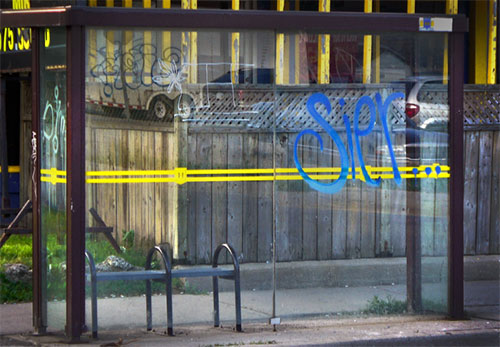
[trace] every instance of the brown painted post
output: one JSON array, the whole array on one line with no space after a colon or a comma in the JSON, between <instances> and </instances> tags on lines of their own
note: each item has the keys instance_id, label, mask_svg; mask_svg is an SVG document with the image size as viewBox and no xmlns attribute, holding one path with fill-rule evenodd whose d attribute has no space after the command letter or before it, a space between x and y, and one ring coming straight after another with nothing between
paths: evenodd
<instances>
[{"instance_id":1,"label":"brown painted post","mask_svg":"<svg viewBox=\"0 0 500 347\"><path fill-rule=\"evenodd\" d=\"M33 324L35 334L44 334L46 331L46 324L43 293L44 291L42 280L42 267L40 215L40 121L40 63L39 59L40 53L40 30L37 28L32 28L32 71L31 75L32 81L32 134L31 134L33 171L30 175L34 181L32 183L32 214L33 218L32 231L32 253L33 275Z\"/></svg>"},{"instance_id":2,"label":"brown painted post","mask_svg":"<svg viewBox=\"0 0 500 347\"><path fill-rule=\"evenodd\" d=\"M85 199L85 111L84 106L85 56L81 53L85 51L85 32L82 26L70 26L67 33L67 92L68 98L67 115L67 151L68 155L67 168L67 272L66 309L66 335L72 341L79 341L85 322L85 260L84 256L85 244L85 216L86 212Z\"/></svg>"},{"instance_id":3,"label":"brown painted post","mask_svg":"<svg viewBox=\"0 0 500 347\"><path fill-rule=\"evenodd\" d=\"M463 74L464 60L464 33L450 33L450 53L449 57L450 75L449 91L450 113L449 131L450 135L449 153L450 163L450 219L448 241L449 248L448 257L448 267L449 271L448 288L448 312L451 318L460 319L464 317L464 275L463 252L464 248L463 233L464 209L463 211L464 191L463 146L463 98L464 90L463 86L464 78Z\"/></svg>"},{"instance_id":4,"label":"brown painted post","mask_svg":"<svg viewBox=\"0 0 500 347\"><path fill-rule=\"evenodd\" d=\"M407 205L406 224L406 246L407 268L407 307L409 312L419 312L422 308L421 281L421 223L420 219L421 207L420 201L421 185L419 179L406 179L406 186L407 191L406 200ZM412 146L407 144L415 143L419 143L420 139L418 135L407 131L406 136L408 166L419 166L417 161L420 157L420 151L418 146Z\"/></svg>"}]
</instances>

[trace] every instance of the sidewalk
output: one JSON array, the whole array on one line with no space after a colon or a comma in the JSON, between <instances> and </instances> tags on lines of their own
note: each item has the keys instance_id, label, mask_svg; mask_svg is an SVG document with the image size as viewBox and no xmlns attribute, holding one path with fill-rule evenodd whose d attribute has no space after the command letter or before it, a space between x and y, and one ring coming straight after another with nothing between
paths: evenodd
<instances>
[{"instance_id":1,"label":"sidewalk","mask_svg":"<svg viewBox=\"0 0 500 347\"><path fill-rule=\"evenodd\" d=\"M500 286L498 281L474 281L465 283L466 308L474 316L482 318L465 321L450 321L437 316L362 317L351 313L364 309L368 301L376 295L383 300L388 295L399 300L405 300L405 285L357 287L289 289L276 291L277 313L282 322L275 333L267 322L272 314L272 292L268 290L242 291L243 334L234 332L234 295L230 292L221 293L220 301L222 329L212 328L212 295L174 295L174 337L165 336L165 296L157 295L153 297L153 332L147 333L145 329L145 297L99 299L99 339L90 344L118 343L120 338L132 345L191 345L195 346L241 344L274 344L297 345L335 343L339 342L356 344L368 340L374 343L380 339L380 345L388 344L419 343L420 339L427 344L427 337L435 338L438 346L445 342L454 345L450 339L462 334L461 341L476 336L469 342L495 342L500 330ZM31 304L10 305L0 305L0 335L9 335L0 340L0 344L25 343L51 344L62 341L62 335L55 336L31 337ZM424 297L430 297L433 292L443 292L435 289L439 284L424 285ZM64 302L50 304L50 310L64 310ZM90 326L90 316L88 311L86 320ZM407 340L387 341L382 339L403 339ZM346 315L346 310L352 314Z\"/></svg>"}]
</instances>

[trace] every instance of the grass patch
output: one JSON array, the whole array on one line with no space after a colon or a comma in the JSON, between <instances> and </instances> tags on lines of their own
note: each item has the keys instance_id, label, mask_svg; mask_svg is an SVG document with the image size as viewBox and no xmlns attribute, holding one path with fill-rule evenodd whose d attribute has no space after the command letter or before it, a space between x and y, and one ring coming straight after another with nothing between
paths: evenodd
<instances>
[{"instance_id":1,"label":"grass patch","mask_svg":"<svg viewBox=\"0 0 500 347\"><path fill-rule=\"evenodd\" d=\"M8 303L27 302L32 301L32 287L31 283L15 282L9 281L3 273L0 273L0 303Z\"/></svg>"},{"instance_id":2,"label":"grass patch","mask_svg":"<svg viewBox=\"0 0 500 347\"><path fill-rule=\"evenodd\" d=\"M375 296L369 301L367 307L361 312L364 314L387 315L398 314L402 314L407 312L406 307L407 305L405 301L396 300L396 299L389 295L385 299L381 299L377 296Z\"/></svg>"}]
</instances>

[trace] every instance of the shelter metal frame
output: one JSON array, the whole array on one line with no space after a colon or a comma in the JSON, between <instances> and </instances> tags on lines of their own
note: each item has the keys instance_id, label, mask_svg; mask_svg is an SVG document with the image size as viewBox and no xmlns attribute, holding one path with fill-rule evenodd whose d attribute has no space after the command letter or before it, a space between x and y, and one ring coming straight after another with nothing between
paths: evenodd
<instances>
[{"instance_id":1,"label":"shelter metal frame","mask_svg":"<svg viewBox=\"0 0 500 347\"><path fill-rule=\"evenodd\" d=\"M449 229L448 240L449 249L448 256L449 271L448 286L448 312L450 317L455 319L462 318L464 313L463 268L463 195L464 187L463 158L463 97L464 33L468 31L468 19L462 15L431 15L395 13L308 12L292 11L287 12L267 11L197 10L118 8L94 8L79 6L69 6L40 9L0 11L0 21L4 27L31 27L33 31L32 57L33 107L33 129L37 138L38 154L40 149L39 123L40 78L39 43L40 27L67 27L67 93L68 97L67 122L67 231L67 266L66 335L71 340L78 340L83 331L85 322L85 212L85 56L85 26L114 27L150 27L165 29L179 28L198 29L258 30L272 30L278 32L290 30L303 30L323 32L344 31L374 34L386 32L418 32L420 17L449 18L453 20L452 31L448 32L450 45L449 64L450 68L449 93L450 115L449 131L450 137L449 155L451 168ZM40 190L40 163L38 159L34 164L37 183L33 185L33 247L34 281L33 318L35 332L43 333L46 329L42 324L43 304L42 300L41 271L40 200L37 194Z\"/></svg>"}]
</instances>

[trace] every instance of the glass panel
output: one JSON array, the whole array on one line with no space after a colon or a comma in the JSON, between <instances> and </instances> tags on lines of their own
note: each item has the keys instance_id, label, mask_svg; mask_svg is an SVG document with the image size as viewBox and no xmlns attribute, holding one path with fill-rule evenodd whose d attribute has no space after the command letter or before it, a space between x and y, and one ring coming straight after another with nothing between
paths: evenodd
<instances>
[{"instance_id":1,"label":"glass panel","mask_svg":"<svg viewBox=\"0 0 500 347\"><path fill-rule=\"evenodd\" d=\"M145 267L147 250L157 243L167 247L174 265L210 265L217 246L227 241L233 248L240 263L258 262L262 264L260 289L270 290L272 275L270 264L272 246L273 210L273 126L274 34L270 32L201 31L197 32L145 30L128 31L93 28L88 30L86 85L87 183L87 209L93 209L112 230L112 236L121 249L119 253L100 232L87 233L86 248L93 254L99 270L104 271L103 261L119 257L136 267ZM100 309L99 314L100 330L111 325L144 324L144 284L129 282L99 283ZM174 306L174 323L204 322L213 320L213 305L211 296L203 295L212 290L212 278L174 279L174 302L195 302L200 312L195 316L184 316L182 307ZM166 326L165 300L155 296L153 300L153 327ZM263 312L243 311L243 319L265 318L271 314L271 296L268 291L261 303L265 308ZM231 283L221 280L221 302L234 302ZM234 322L234 306L221 307L221 320ZM243 284L243 300L254 301L255 292ZM122 311L123 323L107 318L117 310ZM223 252L218 260L220 264L231 264L231 258ZM89 214L88 227L100 226L97 218ZM164 285L154 282L153 291L164 294ZM127 299L130 305L113 304ZM142 308L135 311L135 302Z\"/></svg>"},{"instance_id":2,"label":"glass panel","mask_svg":"<svg viewBox=\"0 0 500 347\"><path fill-rule=\"evenodd\" d=\"M66 132L66 33L64 29L51 29L51 47L45 47L42 32L40 50L40 118L40 131L41 151L40 156L41 178L41 223L42 245L42 277L43 301L46 305L45 309L44 324L50 328L63 329L65 324L66 272Z\"/></svg>"},{"instance_id":3,"label":"glass panel","mask_svg":"<svg viewBox=\"0 0 500 347\"><path fill-rule=\"evenodd\" d=\"M242 267L243 320L266 319L275 314L282 317L352 313L403 313L408 306L443 311L446 298L447 261L448 191L447 78L440 51L444 45L444 34L390 34L370 36L349 33L216 31L107 30L92 27L87 31L86 108L86 149L88 229L86 247L94 256L99 271L144 268L148 249L157 243L166 247L174 266L210 266L217 244L230 242ZM139 282L99 282L100 327L142 325L145 285ZM210 296L198 295L212 290L210 278L174 279L174 323L210 322L213 308ZM166 326L164 298L154 297L153 326ZM221 302L233 302L232 283L224 284ZM234 306L227 304L220 317L234 324ZM274 273L278 291L274 307L273 278L273 248L278 265ZM182 314L182 304L199 308L197 316ZM123 321L117 322L109 318L119 311ZM230 263L230 257L222 255L218 263ZM367 60L367 45L372 48L372 61ZM160 284L152 289L160 294L165 290ZM162 268L158 258L153 265Z\"/></svg>"},{"instance_id":4,"label":"glass panel","mask_svg":"<svg viewBox=\"0 0 500 347\"><path fill-rule=\"evenodd\" d=\"M277 86L276 135L276 220L278 271L278 280L277 314L282 317L312 314L334 315L372 313L401 313L422 308L442 312L446 312L448 197L448 123L447 76L443 77L443 57L444 35L388 34L377 36L346 34L291 33L285 33L283 49L286 63L283 72L283 83ZM414 283L413 289L407 289L407 283ZM367 59L371 53L373 61Z\"/></svg>"}]
</instances>

